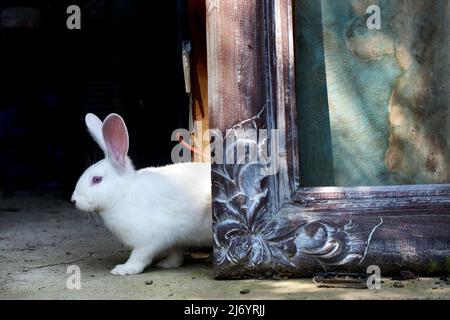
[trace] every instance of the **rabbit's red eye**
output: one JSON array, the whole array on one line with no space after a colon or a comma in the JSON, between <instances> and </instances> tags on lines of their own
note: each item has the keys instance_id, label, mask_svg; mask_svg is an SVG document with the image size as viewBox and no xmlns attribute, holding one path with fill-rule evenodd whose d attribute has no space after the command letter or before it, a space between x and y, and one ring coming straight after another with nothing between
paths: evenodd
<instances>
[{"instance_id":1,"label":"rabbit's red eye","mask_svg":"<svg viewBox=\"0 0 450 320\"><path fill-rule=\"evenodd\" d=\"M98 176L94 176L92 179L92 183L94 184L98 184L102 182L102 177Z\"/></svg>"}]
</instances>

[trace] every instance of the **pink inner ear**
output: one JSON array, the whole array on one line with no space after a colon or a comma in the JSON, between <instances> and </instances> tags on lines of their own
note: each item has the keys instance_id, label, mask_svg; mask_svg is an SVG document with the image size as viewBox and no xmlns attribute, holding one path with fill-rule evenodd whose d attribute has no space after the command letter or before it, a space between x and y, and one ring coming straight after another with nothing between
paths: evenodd
<instances>
[{"instance_id":1,"label":"pink inner ear","mask_svg":"<svg viewBox=\"0 0 450 320\"><path fill-rule=\"evenodd\" d=\"M105 141L108 152L113 161L116 162L122 166L125 166L125 160L128 150L128 133L125 125L122 119L116 115L112 115L106 119L103 125L102 132L103 130L103 137Z\"/></svg>"}]
</instances>

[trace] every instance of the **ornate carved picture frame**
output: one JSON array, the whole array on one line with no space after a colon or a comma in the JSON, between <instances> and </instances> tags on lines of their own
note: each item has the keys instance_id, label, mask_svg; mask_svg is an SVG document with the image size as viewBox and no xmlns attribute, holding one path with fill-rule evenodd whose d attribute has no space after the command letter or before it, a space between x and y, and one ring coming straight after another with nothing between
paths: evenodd
<instances>
[{"instance_id":1,"label":"ornate carved picture frame","mask_svg":"<svg viewBox=\"0 0 450 320\"><path fill-rule=\"evenodd\" d=\"M245 133L249 130L277 130L277 135L261 135L253 148L260 149L277 144L277 174L261 175L261 168L267 165L260 159L256 163L238 164L212 164L212 178L214 233L214 268L216 278L270 277L275 275L310 276L322 271L365 272L368 266L378 265L384 275L405 269L422 273L450 270L450 185L432 185L340 188L300 188L297 119L295 88L295 72L292 0L207 0L208 81L210 128L218 128L225 136L233 129L238 129L233 144L247 143Z\"/></svg>"}]
</instances>

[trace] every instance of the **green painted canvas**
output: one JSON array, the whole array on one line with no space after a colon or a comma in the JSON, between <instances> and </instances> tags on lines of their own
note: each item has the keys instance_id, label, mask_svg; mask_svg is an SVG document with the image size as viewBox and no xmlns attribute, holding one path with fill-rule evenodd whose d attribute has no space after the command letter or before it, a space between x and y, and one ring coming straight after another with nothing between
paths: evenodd
<instances>
[{"instance_id":1,"label":"green painted canvas","mask_svg":"<svg viewBox=\"0 0 450 320\"><path fill-rule=\"evenodd\" d=\"M295 29L300 152L301 182L304 187L325 186L359 186L450 183L450 9L449 0L295 0ZM369 28L369 22L374 22L376 12L367 10L373 4L380 8L380 29Z\"/></svg>"}]
</instances>

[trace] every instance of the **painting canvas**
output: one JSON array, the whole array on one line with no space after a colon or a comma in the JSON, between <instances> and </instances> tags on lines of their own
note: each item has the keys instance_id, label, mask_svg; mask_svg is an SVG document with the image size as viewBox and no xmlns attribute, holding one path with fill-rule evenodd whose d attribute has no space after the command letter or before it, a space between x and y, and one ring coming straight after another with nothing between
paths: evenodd
<instances>
[{"instance_id":1,"label":"painting canvas","mask_svg":"<svg viewBox=\"0 0 450 320\"><path fill-rule=\"evenodd\" d=\"M301 182L303 187L332 186L375 186L417 184L441 184L450 182L450 109L449 78L450 60L448 54L450 41L448 32L450 12L449 2L445 0L428 1L424 0L391 1L385 0L372 1L348 0L297 0L295 4L295 32L297 72L297 92L299 120L299 138L301 166ZM375 12L366 10L375 4L380 10L378 28L369 28Z\"/></svg>"}]
</instances>

